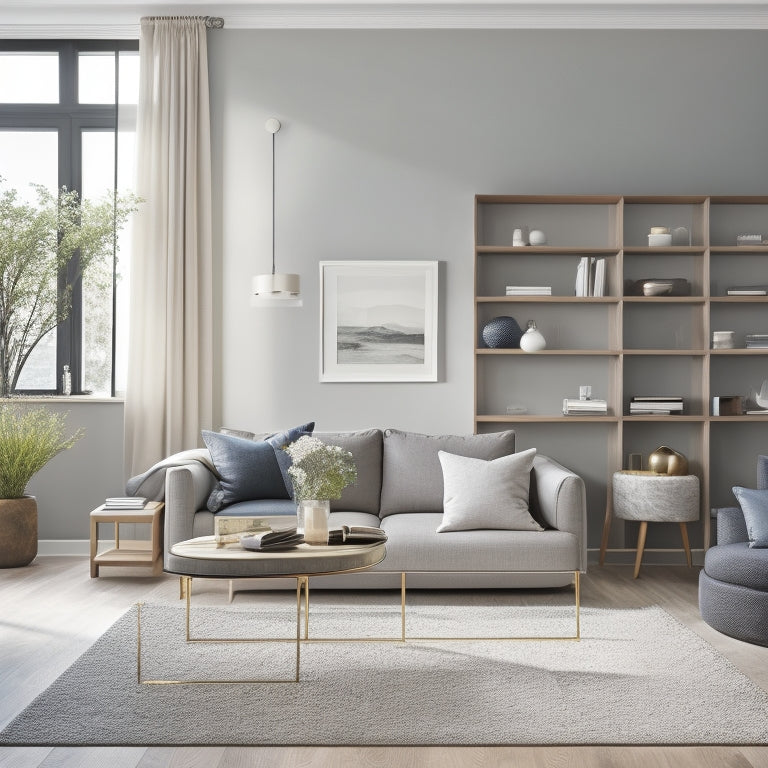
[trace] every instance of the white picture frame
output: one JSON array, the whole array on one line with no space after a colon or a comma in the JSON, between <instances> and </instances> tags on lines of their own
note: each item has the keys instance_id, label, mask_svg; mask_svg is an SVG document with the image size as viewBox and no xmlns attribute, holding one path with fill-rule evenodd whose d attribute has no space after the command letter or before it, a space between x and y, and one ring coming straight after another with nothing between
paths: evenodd
<instances>
[{"instance_id":1,"label":"white picture frame","mask_svg":"<svg viewBox=\"0 0 768 768\"><path fill-rule=\"evenodd\" d=\"M320 263L320 335L320 382L423 382L438 381L438 261L325 261Z\"/></svg>"}]
</instances>

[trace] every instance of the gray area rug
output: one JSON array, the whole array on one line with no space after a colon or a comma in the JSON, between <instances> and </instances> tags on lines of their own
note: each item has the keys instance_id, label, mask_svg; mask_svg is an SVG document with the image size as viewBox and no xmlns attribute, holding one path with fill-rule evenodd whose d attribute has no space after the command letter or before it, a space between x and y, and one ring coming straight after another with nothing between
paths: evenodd
<instances>
[{"instance_id":1,"label":"gray area rug","mask_svg":"<svg viewBox=\"0 0 768 768\"><path fill-rule=\"evenodd\" d=\"M323 745L768 744L768 696L706 642L659 607L628 610L582 609L582 641L417 641L401 643L304 643L301 649L301 683L280 683L149 686L136 684L136 608L131 609L0 734L0 744L109 745ZM291 643L184 643L184 609L178 605L145 605L142 611L142 677L290 677L296 665ZM409 608L409 634L503 634L508 632L566 634L572 630L573 608L441 604L438 599ZM252 636L256 632L281 637L295 636L295 603L255 611L238 607L193 607L193 636ZM312 629L314 636L398 634L399 612L375 603L371 605L312 605Z\"/></svg>"}]
</instances>

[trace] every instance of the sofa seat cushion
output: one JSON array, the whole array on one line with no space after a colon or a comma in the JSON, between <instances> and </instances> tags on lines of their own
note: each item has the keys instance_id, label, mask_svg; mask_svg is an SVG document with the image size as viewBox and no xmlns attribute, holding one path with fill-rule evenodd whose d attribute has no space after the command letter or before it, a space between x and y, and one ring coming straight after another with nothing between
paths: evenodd
<instances>
[{"instance_id":1,"label":"sofa seat cushion","mask_svg":"<svg viewBox=\"0 0 768 768\"><path fill-rule=\"evenodd\" d=\"M706 551L704 569L707 575L713 579L762 591L768 591L768 550L764 549L751 548L747 542L719 545L712 547Z\"/></svg>"},{"instance_id":2,"label":"sofa seat cushion","mask_svg":"<svg viewBox=\"0 0 768 768\"><path fill-rule=\"evenodd\" d=\"M340 498L331 500L331 510L357 510L378 516L382 481L382 443L383 433L378 428L353 432L315 432L314 436L329 445L339 446L352 454L357 471L357 478L355 482L344 489Z\"/></svg>"},{"instance_id":3,"label":"sofa seat cushion","mask_svg":"<svg viewBox=\"0 0 768 768\"><path fill-rule=\"evenodd\" d=\"M383 475L380 514L382 518L391 514L418 512L443 512L444 489L442 468L438 456L439 451L471 458L493 460L515 452L515 433L510 430L501 432L475 435L427 435L388 428L384 433L383 448Z\"/></svg>"},{"instance_id":4,"label":"sofa seat cushion","mask_svg":"<svg viewBox=\"0 0 768 768\"><path fill-rule=\"evenodd\" d=\"M381 520L381 527L387 534L387 557L375 569L385 571L559 571L574 571L579 569L579 542L574 534L555 530L535 531L477 530L436 533L443 517L442 513L403 513L389 516Z\"/></svg>"}]
</instances>

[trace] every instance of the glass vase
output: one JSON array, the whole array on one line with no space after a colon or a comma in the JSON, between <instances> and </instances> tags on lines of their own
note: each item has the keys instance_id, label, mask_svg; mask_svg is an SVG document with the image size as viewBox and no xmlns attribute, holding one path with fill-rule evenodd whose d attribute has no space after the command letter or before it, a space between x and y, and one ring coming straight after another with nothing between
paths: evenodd
<instances>
[{"instance_id":1,"label":"glass vase","mask_svg":"<svg viewBox=\"0 0 768 768\"><path fill-rule=\"evenodd\" d=\"M309 544L318 545L324 545L328 543L328 523L330 511L330 500L301 500L297 508L297 530L304 534L304 541Z\"/></svg>"}]
</instances>

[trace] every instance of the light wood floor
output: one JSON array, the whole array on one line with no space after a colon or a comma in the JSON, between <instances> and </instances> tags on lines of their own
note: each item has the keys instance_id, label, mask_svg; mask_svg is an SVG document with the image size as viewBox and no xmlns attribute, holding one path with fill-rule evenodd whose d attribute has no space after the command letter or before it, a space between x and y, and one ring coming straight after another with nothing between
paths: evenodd
<instances>
[{"instance_id":1,"label":"light wood floor","mask_svg":"<svg viewBox=\"0 0 768 768\"><path fill-rule=\"evenodd\" d=\"M200 747L38 748L0 747L0 768L162 768L243 768L247 766L321 768L457 768L467 766L474 768L579 768L583 766L642 768L768 768L768 748L748 747L556 747L304 748ZM41 556L29 568L0 571L0 730L62 672L137 600L174 601L178 598L178 581L170 576L148 577L127 569L104 569L100 578L90 580L87 558ZM708 641L764 689L768 691L768 649L729 639L708 627L700 619L697 606L697 568L644 566L640 579L632 580L632 566L592 566L582 581L582 601L584 606L629 607L659 604ZM226 585L208 582L199 599L223 603L226 598ZM574 717L590 716L577 712Z\"/></svg>"}]
</instances>

